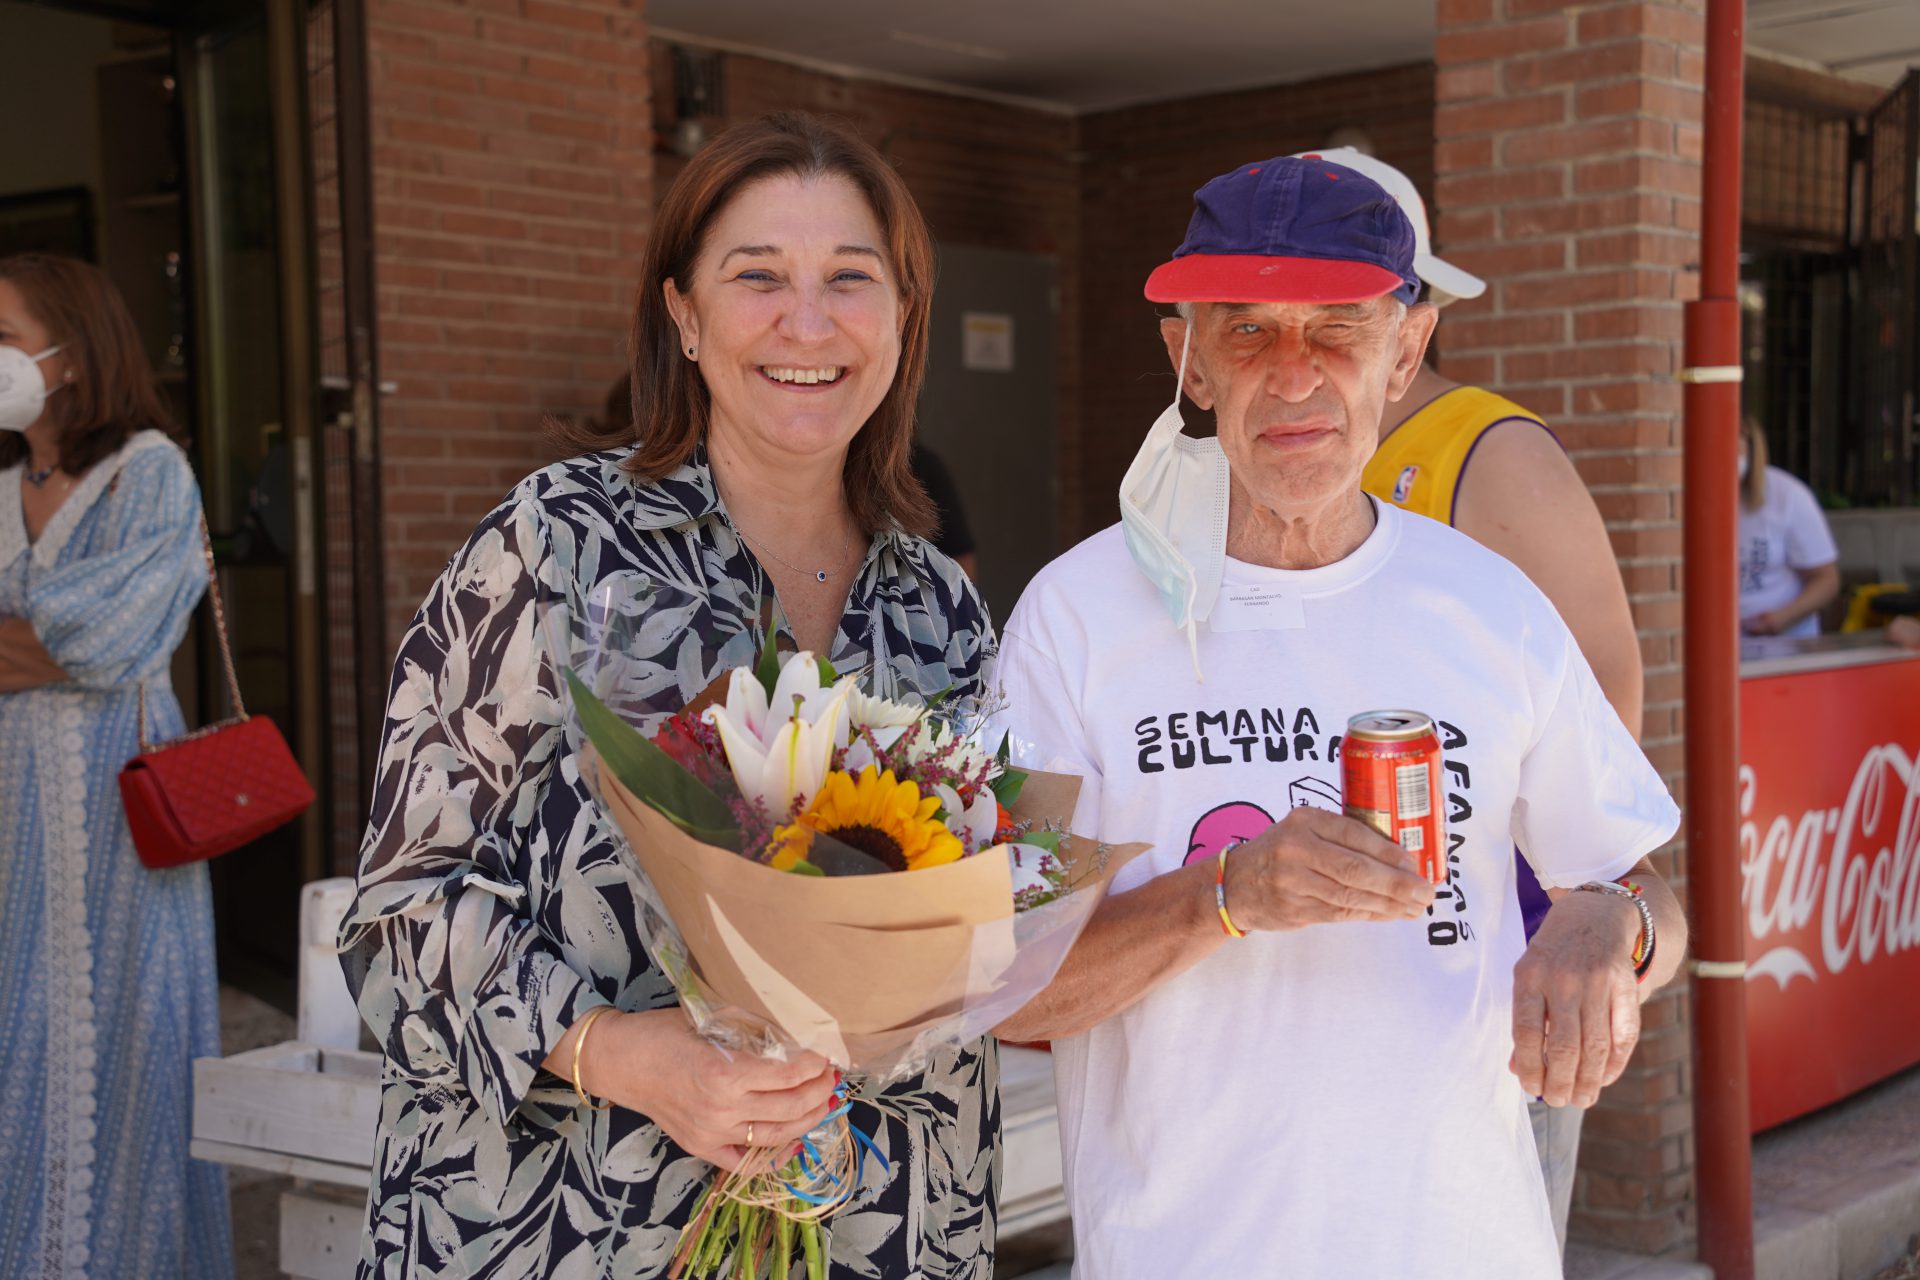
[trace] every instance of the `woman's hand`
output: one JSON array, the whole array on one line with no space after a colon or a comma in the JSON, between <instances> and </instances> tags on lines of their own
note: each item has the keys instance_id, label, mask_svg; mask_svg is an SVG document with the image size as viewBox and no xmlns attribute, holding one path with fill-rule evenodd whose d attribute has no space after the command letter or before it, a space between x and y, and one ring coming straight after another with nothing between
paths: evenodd
<instances>
[{"instance_id":1,"label":"woman's hand","mask_svg":"<svg viewBox=\"0 0 1920 1280\"><path fill-rule=\"evenodd\" d=\"M750 1146L785 1151L826 1117L839 1075L825 1059L809 1052L782 1063L741 1054L728 1056L694 1033L682 1009L672 1008L638 1013L617 1012L599 1016L581 1056L581 1084L589 1094L644 1114L689 1153L729 1171L739 1166ZM571 1073L571 1044L563 1041L566 1057L563 1078Z\"/></svg>"},{"instance_id":2,"label":"woman's hand","mask_svg":"<svg viewBox=\"0 0 1920 1280\"><path fill-rule=\"evenodd\" d=\"M0 693L11 693L44 685L64 682L69 678L39 640L31 625L25 618L0 618Z\"/></svg>"}]
</instances>

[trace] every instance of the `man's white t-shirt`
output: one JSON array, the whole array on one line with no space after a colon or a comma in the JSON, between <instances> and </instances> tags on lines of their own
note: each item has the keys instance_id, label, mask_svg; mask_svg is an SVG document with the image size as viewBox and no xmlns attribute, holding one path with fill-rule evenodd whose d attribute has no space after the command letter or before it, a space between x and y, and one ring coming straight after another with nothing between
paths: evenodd
<instances>
[{"instance_id":1,"label":"man's white t-shirt","mask_svg":"<svg viewBox=\"0 0 1920 1280\"><path fill-rule=\"evenodd\" d=\"M1742 620L1789 603L1800 594L1802 572L1833 563L1839 558L1831 530L1809 486L1787 471L1768 466L1763 501L1758 511L1741 506L1738 526L1739 610ZM1782 634L1797 636L1818 635L1818 615L1810 615Z\"/></svg>"},{"instance_id":2,"label":"man's white t-shirt","mask_svg":"<svg viewBox=\"0 0 1920 1280\"><path fill-rule=\"evenodd\" d=\"M1187 646L1112 527L1066 554L1036 576L1007 624L997 670L1021 761L1086 778L1073 829L1112 842L1152 840L1155 847L1121 869L1112 890L1119 893L1254 834L1298 804L1340 809L1339 743L1350 716L1377 709L1416 708L1440 721L1450 805L1453 880L1421 921L1320 926L1235 940L1089 1033L1053 1043L1065 1177L1074 1226L1077 1280L1233 1275L1320 1280L1422 1275L1530 1280L1559 1275L1558 1254L1521 1088L1510 1071L1512 970L1524 947L1512 849L1517 838L1550 888L1617 877L1674 833L1679 811L1610 706L1553 607L1514 566L1443 525L1376 502L1377 526L1361 548L1335 565L1292 573L1229 561L1224 589L1198 644L1205 683L1197 683Z\"/></svg>"}]
</instances>

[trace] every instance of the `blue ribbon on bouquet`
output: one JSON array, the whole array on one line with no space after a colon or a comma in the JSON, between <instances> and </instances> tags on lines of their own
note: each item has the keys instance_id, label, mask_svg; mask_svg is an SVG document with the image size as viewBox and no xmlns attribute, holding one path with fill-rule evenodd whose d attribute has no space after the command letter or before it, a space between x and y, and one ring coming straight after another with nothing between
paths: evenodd
<instances>
[{"instance_id":1,"label":"blue ribbon on bouquet","mask_svg":"<svg viewBox=\"0 0 1920 1280\"><path fill-rule=\"evenodd\" d=\"M784 1184L788 1192L801 1201L818 1206L844 1199L849 1201L863 1180L867 1157L871 1155L884 1172L890 1172L891 1165L870 1136L849 1121L847 1128L858 1153L853 1175L854 1187L843 1194L821 1196L802 1189L789 1182ZM839 1177L826 1168L818 1150L809 1136L801 1139L799 1162L803 1173L823 1173L836 1188L843 1186ZM848 1116L852 1108L844 1084L833 1093L840 1105L823 1118L818 1128Z\"/></svg>"}]
</instances>

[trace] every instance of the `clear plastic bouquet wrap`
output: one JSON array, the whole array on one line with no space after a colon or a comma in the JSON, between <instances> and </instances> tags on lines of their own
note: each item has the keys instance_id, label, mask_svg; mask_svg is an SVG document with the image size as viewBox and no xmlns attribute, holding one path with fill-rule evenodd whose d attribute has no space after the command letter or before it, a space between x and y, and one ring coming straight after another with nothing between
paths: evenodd
<instances>
[{"instance_id":1,"label":"clear plastic bouquet wrap","mask_svg":"<svg viewBox=\"0 0 1920 1280\"><path fill-rule=\"evenodd\" d=\"M549 617L548 633L565 673L584 776L640 873L640 933L698 1031L725 1050L776 1058L807 1050L830 1060L845 1076L833 1113L793 1153L754 1151L738 1170L719 1171L681 1241L671 1275L784 1276L796 1255L806 1258L810 1277L824 1274L824 1223L855 1195L876 1149L847 1119L849 1100L924 1069L936 1051L982 1037L1050 982L1117 869L1146 846L1105 847L1067 832L1081 780L1014 769L986 737L986 705L939 690L874 690L890 672L840 673L810 653L780 654L754 636L684 640L738 661L688 706L661 707L679 685L653 655L696 615L676 589L649 583L623 592L604 586L580 616Z\"/></svg>"}]
</instances>

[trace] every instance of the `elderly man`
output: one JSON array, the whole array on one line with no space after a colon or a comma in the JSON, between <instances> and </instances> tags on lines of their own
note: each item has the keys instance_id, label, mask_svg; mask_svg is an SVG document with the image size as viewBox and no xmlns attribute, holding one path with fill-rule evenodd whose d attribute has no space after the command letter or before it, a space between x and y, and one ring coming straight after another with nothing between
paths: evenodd
<instances>
[{"instance_id":1,"label":"elderly man","mask_svg":"<svg viewBox=\"0 0 1920 1280\"><path fill-rule=\"evenodd\" d=\"M1284 157L1242 167L1201 189L1185 244L1148 280L1147 297L1180 306L1162 329L1182 389L1218 420L1214 441L1183 436L1177 401L1154 425L1122 486L1122 519L1037 576L1005 629L999 670L1021 759L1085 777L1075 829L1157 846L1125 867L1049 990L999 1030L1010 1039L1054 1039L1066 1183L1083 1279L1228 1274L1341 1278L1425 1273L1530 1280L1559 1273L1558 1256L1524 1105L1529 1095L1586 1106L1623 1068L1638 1035L1638 1001L1677 969L1686 933L1676 901L1644 860L1676 830L1679 815L1547 600L1513 566L1446 527L1367 498L1360 483L1385 408L1408 390L1436 318L1418 296L1409 221L1380 187L1350 168ZM1350 717L1382 708L1417 708L1438 721L1446 762L1450 834L1446 882L1436 893L1402 848L1338 813L1341 737ZM1530 945L1522 937L1511 840L1520 839L1555 902Z\"/></svg>"}]
</instances>

